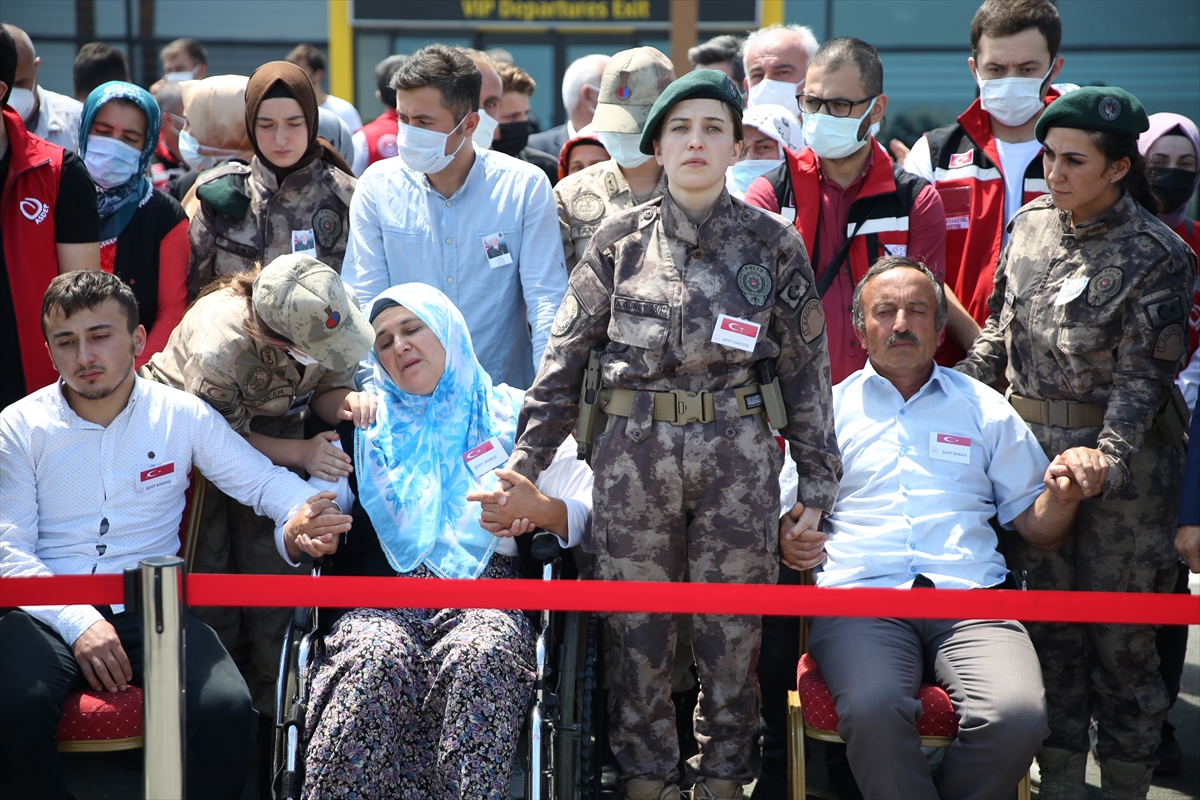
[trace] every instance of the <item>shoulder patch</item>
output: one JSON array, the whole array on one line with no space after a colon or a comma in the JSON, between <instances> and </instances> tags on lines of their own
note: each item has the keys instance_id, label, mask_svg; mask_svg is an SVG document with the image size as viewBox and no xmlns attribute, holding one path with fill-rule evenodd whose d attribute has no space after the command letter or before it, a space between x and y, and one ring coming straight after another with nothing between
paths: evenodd
<instances>
[{"instance_id":1,"label":"shoulder patch","mask_svg":"<svg viewBox=\"0 0 1200 800\"><path fill-rule=\"evenodd\" d=\"M605 188L610 199L618 193L619 187L615 176L610 172L606 172L604 178Z\"/></svg>"},{"instance_id":2,"label":"shoulder patch","mask_svg":"<svg viewBox=\"0 0 1200 800\"><path fill-rule=\"evenodd\" d=\"M198 394L203 399L213 408L224 415L232 410L236 396L235 390L213 384L206 379L202 379Z\"/></svg>"},{"instance_id":3,"label":"shoulder patch","mask_svg":"<svg viewBox=\"0 0 1200 800\"><path fill-rule=\"evenodd\" d=\"M1179 287L1153 293L1142 298L1140 303L1148 325L1152 328L1157 328L1177 322L1182 323L1185 319L1188 313L1183 300L1185 290Z\"/></svg>"},{"instance_id":4,"label":"shoulder patch","mask_svg":"<svg viewBox=\"0 0 1200 800\"><path fill-rule=\"evenodd\" d=\"M266 398L271 382L271 370L264 366L258 366L249 370L242 382L242 393L247 402L252 405L260 405Z\"/></svg>"},{"instance_id":5,"label":"shoulder patch","mask_svg":"<svg viewBox=\"0 0 1200 800\"><path fill-rule=\"evenodd\" d=\"M809 280L802 275L800 270L795 270L791 278L779 293L780 300L794 312L808 291L811 284Z\"/></svg>"},{"instance_id":6,"label":"shoulder patch","mask_svg":"<svg viewBox=\"0 0 1200 800\"><path fill-rule=\"evenodd\" d=\"M551 335L557 338L569 336L577 327L580 320L583 315L583 311L573 292L568 292L564 297L554 319L551 330Z\"/></svg>"},{"instance_id":7,"label":"shoulder patch","mask_svg":"<svg viewBox=\"0 0 1200 800\"><path fill-rule=\"evenodd\" d=\"M825 325L825 315L822 302L819 298L812 298L805 305L800 314L800 330L802 338L805 343L810 343L824 331Z\"/></svg>"},{"instance_id":8,"label":"shoulder patch","mask_svg":"<svg viewBox=\"0 0 1200 800\"><path fill-rule=\"evenodd\" d=\"M1172 324L1163 329L1158 337L1152 354L1153 358L1170 362L1175 362L1186 353L1187 343L1186 332L1181 324Z\"/></svg>"},{"instance_id":9,"label":"shoulder patch","mask_svg":"<svg viewBox=\"0 0 1200 800\"><path fill-rule=\"evenodd\" d=\"M577 195L570 201L570 211L577 219L583 222L592 222L601 218L604 213L605 205L602 199L595 193L588 191Z\"/></svg>"}]
</instances>

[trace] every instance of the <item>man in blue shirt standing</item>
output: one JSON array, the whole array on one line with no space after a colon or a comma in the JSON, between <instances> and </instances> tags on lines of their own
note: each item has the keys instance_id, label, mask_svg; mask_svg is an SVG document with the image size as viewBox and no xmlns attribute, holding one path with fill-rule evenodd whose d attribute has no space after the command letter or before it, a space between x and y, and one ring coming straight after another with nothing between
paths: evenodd
<instances>
[{"instance_id":1,"label":"man in blue shirt standing","mask_svg":"<svg viewBox=\"0 0 1200 800\"><path fill-rule=\"evenodd\" d=\"M413 54L391 80L397 94L398 158L375 162L360 176L350 212L350 237L342 274L366 307L384 288L416 280L443 290L465 316L480 362L495 381L524 389L532 383L557 309L566 289L566 273L551 185L540 169L498 152L475 147L470 139L479 123L481 74L466 53L435 43Z\"/></svg>"},{"instance_id":2,"label":"man in blue shirt standing","mask_svg":"<svg viewBox=\"0 0 1200 800\"><path fill-rule=\"evenodd\" d=\"M1014 588L989 520L994 517L1035 546L1053 550L1067 537L1081 499L1101 491L1108 465L1082 449L1067 451L1050 464L1025 424L999 393L975 380L935 365L933 358L945 332L946 301L940 284L924 266L906 258L884 257L869 270L854 292L853 324L870 362L834 388L835 428L845 467L838 498L822 532L799 529L800 504L781 519L781 554L789 567L806 568L825 562L815 578L819 586L917 588ZM1016 621L818 618L812 623L809 646L835 701L850 766L865 797L1004 797L1019 782L1048 731L1039 660L1023 626ZM916 690L929 671L945 687L960 718L959 736L934 777L922 752L916 725L922 709Z\"/></svg>"}]
</instances>

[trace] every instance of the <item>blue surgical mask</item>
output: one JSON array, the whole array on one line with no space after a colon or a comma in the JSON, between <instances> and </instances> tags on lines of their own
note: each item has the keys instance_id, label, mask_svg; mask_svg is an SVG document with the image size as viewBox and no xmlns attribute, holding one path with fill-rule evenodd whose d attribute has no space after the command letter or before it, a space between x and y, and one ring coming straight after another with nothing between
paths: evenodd
<instances>
[{"instance_id":1,"label":"blue surgical mask","mask_svg":"<svg viewBox=\"0 0 1200 800\"><path fill-rule=\"evenodd\" d=\"M138 174L142 155L141 151L125 143L113 138L95 135L88 135L87 148L84 160L85 165L94 183L104 189L109 189L122 185Z\"/></svg>"},{"instance_id":2,"label":"blue surgical mask","mask_svg":"<svg viewBox=\"0 0 1200 800\"><path fill-rule=\"evenodd\" d=\"M784 163L784 159L748 159L732 164L727 171L726 187L730 194L739 199L743 199L751 184L757 178L777 168Z\"/></svg>"},{"instance_id":3,"label":"blue surgical mask","mask_svg":"<svg viewBox=\"0 0 1200 800\"><path fill-rule=\"evenodd\" d=\"M859 140L858 133L865 117L871 113L877 98L873 98L863 117L847 117L841 118L826 114L817 113L804 115L803 129L806 143L818 157L831 159L845 158L859 151L869 141L870 133Z\"/></svg>"}]
</instances>

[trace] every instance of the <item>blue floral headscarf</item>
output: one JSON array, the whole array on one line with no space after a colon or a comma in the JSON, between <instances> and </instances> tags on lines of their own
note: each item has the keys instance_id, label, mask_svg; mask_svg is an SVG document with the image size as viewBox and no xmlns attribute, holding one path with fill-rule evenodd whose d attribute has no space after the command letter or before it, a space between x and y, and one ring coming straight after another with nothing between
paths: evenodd
<instances>
[{"instance_id":1,"label":"blue floral headscarf","mask_svg":"<svg viewBox=\"0 0 1200 800\"><path fill-rule=\"evenodd\" d=\"M367 361L379 401L374 425L355 431L355 463L359 501L371 519L389 564L400 573L410 572L422 563L441 578L476 578L483 572L499 540L479 525L481 505L465 501L469 491L490 489L494 482L491 472L477 479L463 459L463 454L495 436L510 454L515 442L517 420L524 392L503 385L495 386L476 358L463 315L442 292L423 283L410 283L392 287L375 298L367 314L370 319L386 306L401 305L416 315L431 329L446 350L445 370L431 395L420 396L403 392L383 369L373 348Z\"/></svg>"},{"instance_id":2,"label":"blue floral headscarf","mask_svg":"<svg viewBox=\"0 0 1200 800\"><path fill-rule=\"evenodd\" d=\"M149 198L153 190L152 183L145 175L160 138L161 114L158 104L148 92L134 84L122 81L109 81L97 87L88 95L82 111L78 138L80 158L86 158L90 129L99 110L112 99L121 98L136 103L146 116L147 130L137 173L123 184L107 189L97 186L97 203L101 224L100 242L105 242L119 236L142 203Z\"/></svg>"}]
</instances>

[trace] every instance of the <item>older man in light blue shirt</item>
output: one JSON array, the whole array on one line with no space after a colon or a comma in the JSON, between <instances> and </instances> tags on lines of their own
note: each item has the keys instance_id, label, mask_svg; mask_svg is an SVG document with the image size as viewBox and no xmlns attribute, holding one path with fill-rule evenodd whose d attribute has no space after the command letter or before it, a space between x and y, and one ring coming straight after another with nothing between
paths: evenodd
<instances>
[{"instance_id":1,"label":"older man in light blue shirt","mask_svg":"<svg viewBox=\"0 0 1200 800\"><path fill-rule=\"evenodd\" d=\"M1102 489L1107 466L1080 449L1066 452L1050 465L1026 426L1000 394L977 381L934 364L933 355L945 334L946 302L936 278L919 263L890 256L877 262L858 285L854 301L854 326L870 363L834 388L835 425L845 467L838 498L823 532L797 530L801 506L794 506L781 522L781 553L790 566L804 568L825 562L815 578L819 586L969 589L1015 587L997 547L992 517L1039 548L1056 549L1067 535L1081 499ZM834 697L849 763L864 796L875 798L993 798L1010 794L1048 733L1040 661L1023 627L1016 621L818 618L812 624L808 647ZM947 750L939 774L932 775L915 726L923 708L916 691L927 672L946 688L960 718L959 738Z\"/></svg>"},{"instance_id":2,"label":"older man in light blue shirt","mask_svg":"<svg viewBox=\"0 0 1200 800\"><path fill-rule=\"evenodd\" d=\"M447 294L465 316L479 360L495 381L528 389L538 368L554 316L566 289L566 273L555 204L550 184L540 169L503 154L474 146L472 136L479 124L480 71L463 51L442 45L430 45L411 56L392 80L397 96L399 158L375 162L359 179L350 212L350 237L342 275L357 292L364 309L387 287L416 280L436 287Z\"/></svg>"}]
</instances>

